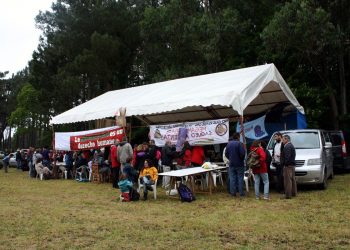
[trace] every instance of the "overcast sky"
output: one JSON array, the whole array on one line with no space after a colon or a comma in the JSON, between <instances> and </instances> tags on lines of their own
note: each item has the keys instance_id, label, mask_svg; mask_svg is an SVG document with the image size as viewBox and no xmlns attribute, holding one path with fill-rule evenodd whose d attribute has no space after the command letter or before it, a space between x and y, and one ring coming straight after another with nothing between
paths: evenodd
<instances>
[{"instance_id":1,"label":"overcast sky","mask_svg":"<svg viewBox=\"0 0 350 250\"><path fill-rule=\"evenodd\" d=\"M41 35L41 31L35 28L35 18L41 9L43 11L50 9L51 5L54 0L0 0L0 72L10 71L7 77L25 68L32 56L32 52L37 49L39 41L39 36Z\"/></svg>"}]
</instances>

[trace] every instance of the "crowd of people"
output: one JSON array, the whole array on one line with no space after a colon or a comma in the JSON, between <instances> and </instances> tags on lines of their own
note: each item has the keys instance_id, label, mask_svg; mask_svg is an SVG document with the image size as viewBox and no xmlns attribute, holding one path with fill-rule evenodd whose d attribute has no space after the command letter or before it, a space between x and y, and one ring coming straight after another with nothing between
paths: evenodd
<instances>
[{"instance_id":1,"label":"crowd of people","mask_svg":"<svg viewBox=\"0 0 350 250\"><path fill-rule=\"evenodd\" d=\"M269 189L270 184L269 179L269 167L272 162L276 169L276 185L278 192L284 195L280 198L289 199L297 195L297 189L295 177L295 149L288 135L283 135L280 133L276 133L273 147L272 156L266 148L266 144L264 141L258 140L253 141L250 148L250 152L255 152L259 162L258 166L247 171L251 171L254 176L254 181L255 197L258 201L260 198L261 179L263 184L263 200L270 200ZM232 140L228 144L224 152L225 156L228 160L229 167L228 174L229 179L228 184L228 190L231 195L236 197L238 195L241 197L245 197L244 184L244 175L246 171L246 166L245 162L246 156L246 150L244 146L240 141L240 135L236 133L232 136Z\"/></svg>"},{"instance_id":2,"label":"crowd of people","mask_svg":"<svg viewBox=\"0 0 350 250\"><path fill-rule=\"evenodd\" d=\"M16 162L16 166L18 170L29 171L30 177L36 177L36 173L44 172L48 175L52 173L53 151L48 149L47 147L41 148L36 148L31 147L25 150L16 149L18 150L14 153L7 153L2 161L5 172L8 172L8 168L10 163L10 158L15 157Z\"/></svg>"},{"instance_id":3,"label":"crowd of people","mask_svg":"<svg viewBox=\"0 0 350 250\"><path fill-rule=\"evenodd\" d=\"M78 152L64 151L53 152L46 147L39 149L30 148L25 152L18 150L16 154L17 168L22 169L28 168L30 176L34 178L40 176L45 179L53 178L54 172L65 172L70 178L88 182L93 164L97 164L100 176L112 176L112 188L120 188L121 196L124 201L129 201L136 183L143 185L143 199L147 200L148 191L152 190L151 186L158 180L158 173L178 169L200 166L206 161L211 160L203 146L190 146L189 142L185 141L181 150L177 152L172 142L167 140L163 148L156 147L154 140L132 147L125 136L121 142L116 140L114 145L97 150L87 150ZM269 167L272 162L276 169L276 187L278 192L284 194L283 198L289 199L297 194L295 178L295 150L288 136L276 132L271 156L264 141L257 140L252 143L248 151L240 141L239 133L234 133L224 150L223 158L227 158L229 168L227 180L228 191L230 195L244 197L244 175L247 170L246 165L247 152L255 152L259 161L259 166L250 170L254 176L255 199L260 199L260 190L263 189L262 199L270 200L269 189L270 185L269 178ZM14 154L9 154L4 157L3 162L5 172L7 172L9 160ZM62 162L57 169L53 170L57 162ZM215 160L219 161L216 157L214 153Z\"/></svg>"}]
</instances>

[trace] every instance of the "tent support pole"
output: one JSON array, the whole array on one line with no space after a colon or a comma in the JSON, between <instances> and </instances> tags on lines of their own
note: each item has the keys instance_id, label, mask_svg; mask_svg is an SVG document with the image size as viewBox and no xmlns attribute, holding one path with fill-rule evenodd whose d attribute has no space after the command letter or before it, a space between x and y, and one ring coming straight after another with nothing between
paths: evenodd
<instances>
[{"instance_id":1,"label":"tent support pole","mask_svg":"<svg viewBox=\"0 0 350 250\"><path fill-rule=\"evenodd\" d=\"M129 128L129 134L128 139L129 137L129 142L131 142L131 137L132 133L131 129L132 131L131 127L132 129L132 115L130 118L130 122L129 126L128 130Z\"/></svg>"},{"instance_id":2,"label":"tent support pole","mask_svg":"<svg viewBox=\"0 0 350 250\"><path fill-rule=\"evenodd\" d=\"M58 167L56 165L56 155L55 142L55 138L54 125L52 125L52 129L53 137L52 141L53 155L53 160L54 158L53 164L53 168L52 172L53 174L53 178L56 179L58 178Z\"/></svg>"},{"instance_id":3,"label":"tent support pole","mask_svg":"<svg viewBox=\"0 0 350 250\"><path fill-rule=\"evenodd\" d=\"M54 126L52 123L52 145L53 151L55 154L55 135Z\"/></svg>"},{"instance_id":4,"label":"tent support pole","mask_svg":"<svg viewBox=\"0 0 350 250\"><path fill-rule=\"evenodd\" d=\"M243 121L244 119L243 115L240 115L239 120L241 130L240 133L242 137L244 147L246 150L246 142L244 130L244 125Z\"/></svg>"}]
</instances>

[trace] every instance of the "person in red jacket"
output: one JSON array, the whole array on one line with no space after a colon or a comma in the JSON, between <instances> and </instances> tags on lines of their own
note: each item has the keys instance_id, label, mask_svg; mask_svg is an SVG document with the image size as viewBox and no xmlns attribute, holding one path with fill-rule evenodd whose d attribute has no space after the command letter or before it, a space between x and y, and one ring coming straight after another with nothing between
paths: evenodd
<instances>
[{"instance_id":1,"label":"person in red jacket","mask_svg":"<svg viewBox=\"0 0 350 250\"><path fill-rule=\"evenodd\" d=\"M117 145L119 144L119 140L117 138L114 145L111 145L110 152L110 158L112 170L113 182L112 187L114 188L118 188L119 175L120 169L120 164L118 160L117 153Z\"/></svg>"},{"instance_id":2,"label":"person in red jacket","mask_svg":"<svg viewBox=\"0 0 350 250\"><path fill-rule=\"evenodd\" d=\"M267 166L266 161L266 154L259 140L255 140L252 144L250 149L251 151L255 151L258 155L259 157L260 167L256 168L253 169L254 178L255 184L255 195L257 200L260 199L260 193L259 189L260 185L260 178L261 178L264 184L264 195L263 199L265 200L269 200L269 182Z\"/></svg>"},{"instance_id":3,"label":"person in red jacket","mask_svg":"<svg viewBox=\"0 0 350 250\"><path fill-rule=\"evenodd\" d=\"M180 153L179 154L179 160L178 164L182 166L189 167L191 166L192 154L191 150L191 146L190 146L188 141L185 141L182 149Z\"/></svg>"},{"instance_id":4,"label":"person in red jacket","mask_svg":"<svg viewBox=\"0 0 350 250\"><path fill-rule=\"evenodd\" d=\"M191 161L193 166L200 166L204 163L205 159L205 157L204 150L202 146L194 146L192 150L192 152Z\"/></svg>"}]
</instances>

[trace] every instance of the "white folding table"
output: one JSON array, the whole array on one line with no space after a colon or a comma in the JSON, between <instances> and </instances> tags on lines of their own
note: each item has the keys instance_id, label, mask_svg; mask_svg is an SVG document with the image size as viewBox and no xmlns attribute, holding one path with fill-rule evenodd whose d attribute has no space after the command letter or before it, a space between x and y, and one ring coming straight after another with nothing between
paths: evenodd
<instances>
[{"instance_id":1,"label":"white folding table","mask_svg":"<svg viewBox=\"0 0 350 250\"><path fill-rule=\"evenodd\" d=\"M206 173L209 173L209 180L208 182L209 194L212 194L212 189L213 181L212 176L210 172L218 170L224 170L228 167L226 166L218 166L216 167L207 169L200 167L192 167L183 169L160 173L159 176L169 176L170 178L170 182L171 186L174 186L176 181L176 177L182 178L188 176L190 180L192 193L195 193L194 184L194 176Z\"/></svg>"}]
</instances>

